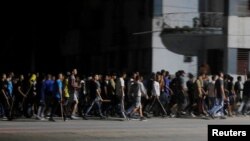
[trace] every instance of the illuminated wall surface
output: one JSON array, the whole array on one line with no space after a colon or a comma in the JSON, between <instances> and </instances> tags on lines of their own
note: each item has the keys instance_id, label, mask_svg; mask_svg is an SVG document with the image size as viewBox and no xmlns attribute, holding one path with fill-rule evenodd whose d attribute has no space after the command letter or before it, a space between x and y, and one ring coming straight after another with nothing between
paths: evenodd
<instances>
[{"instance_id":1,"label":"illuminated wall surface","mask_svg":"<svg viewBox=\"0 0 250 141\"><path fill-rule=\"evenodd\" d=\"M163 13L165 30L161 39L167 49L166 51L158 40L158 36L156 33L153 42L153 47L157 48L153 54L153 59L154 61L153 66L156 70L162 66L162 64L154 65L165 56L165 59L170 61L164 65L168 68L173 68L174 72L178 67L188 71L192 71L196 72L197 67L207 64L211 67L209 72L213 74L219 71L223 71L232 74L243 74L249 70L249 53L250 49L249 34L250 31L248 26L249 22L250 8L248 0L244 0L234 1L235 0L225 1L210 0L198 1L193 0L185 1L179 0L175 1L171 0L165 0L163 3ZM188 62L183 61L181 55L192 56L193 60ZM157 29L160 18L156 17L154 24ZM197 16L199 20L194 20ZM197 11L198 15L194 15ZM178 54L179 55L173 54L173 52ZM161 47L161 51L157 51L160 49ZM175 58L173 59L168 59L169 58Z\"/></svg>"}]
</instances>

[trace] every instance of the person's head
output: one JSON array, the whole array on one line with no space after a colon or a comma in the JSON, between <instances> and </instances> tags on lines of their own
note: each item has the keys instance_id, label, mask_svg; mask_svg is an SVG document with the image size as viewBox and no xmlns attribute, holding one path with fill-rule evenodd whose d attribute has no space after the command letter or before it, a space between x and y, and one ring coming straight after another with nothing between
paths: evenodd
<instances>
[{"instance_id":1,"label":"person's head","mask_svg":"<svg viewBox=\"0 0 250 141\"><path fill-rule=\"evenodd\" d=\"M185 71L183 70L179 70L179 75L182 77L186 76L185 75Z\"/></svg>"},{"instance_id":2,"label":"person's head","mask_svg":"<svg viewBox=\"0 0 250 141\"><path fill-rule=\"evenodd\" d=\"M119 75L120 78L126 78L126 72L121 72Z\"/></svg>"},{"instance_id":3,"label":"person's head","mask_svg":"<svg viewBox=\"0 0 250 141\"><path fill-rule=\"evenodd\" d=\"M228 78L230 82L233 82L234 80L235 79L231 76L228 77L230 78Z\"/></svg>"},{"instance_id":4,"label":"person's head","mask_svg":"<svg viewBox=\"0 0 250 141\"><path fill-rule=\"evenodd\" d=\"M225 80L229 80L230 76L229 74L224 74L223 77Z\"/></svg>"},{"instance_id":5,"label":"person's head","mask_svg":"<svg viewBox=\"0 0 250 141\"><path fill-rule=\"evenodd\" d=\"M218 76L219 78L223 78L224 76L223 72L218 72Z\"/></svg>"},{"instance_id":6,"label":"person's head","mask_svg":"<svg viewBox=\"0 0 250 141\"><path fill-rule=\"evenodd\" d=\"M47 74L47 80L51 80L52 79L52 75L51 74Z\"/></svg>"},{"instance_id":7,"label":"person's head","mask_svg":"<svg viewBox=\"0 0 250 141\"><path fill-rule=\"evenodd\" d=\"M99 75L98 74L94 74L93 77L94 80L97 81L99 80Z\"/></svg>"},{"instance_id":8,"label":"person's head","mask_svg":"<svg viewBox=\"0 0 250 141\"><path fill-rule=\"evenodd\" d=\"M112 73L111 76L112 79L116 79L117 76L116 73Z\"/></svg>"},{"instance_id":9,"label":"person's head","mask_svg":"<svg viewBox=\"0 0 250 141\"><path fill-rule=\"evenodd\" d=\"M2 74L2 78L0 79L4 80L8 77L7 76L4 72L4 74Z\"/></svg>"},{"instance_id":10,"label":"person's head","mask_svg":"<svg viewBox=\"0 0 250 141\"><path fill-rule=\"evenodd\" d=\"M32 74L30 78L30 81L36 81L36 77L37 79L36 74Z\"/></svg>"},{"instance_id":11,"label":"person's head","mask_svg":"<svg viewBox=\"0 0 250 141\"><path fill-rule=\"evenodd\" d=\"M135 81L139 81L140 80L140 76L138 75L135 76Z\"/></svg>"},{"instance_id":12,"label":"person's head","mask_svg":"<svg viewBox=\"0 0 250 141\"><path fill-rule=\"evenodd\" d=\"M70 71L66 72L66 76L68 77L72 74L69 72Z\"/></svg>"},{"instance_id":13,"label":"person's head","mask_svg":"<svg viewBox=\"0 0 250 141\"><path fill-rule=\"evenodd\" d=\"M77 69L76 68L72 70L72 74L75 75L77 75Z\"/></svg>"},{"instance_id":14,"label":"person's head","mask_svg":"<svg viewBox=\"0 0 250 141\"><path fill-rule=\"evenodd\" d=\"M238 76L237 79L238 81L242 81L242 77L240 76Z\"/></svg>"},{"instance_id":15,"label":"person's head","mask_svg":"<svg viewBox=\"0 0 250 141\"><path fill-rule=\"evenodd\" d=\"M169 76L170 72L169 74L169 71L165 71L165 76Z\"/></svg>"},{"instance_id":16,"label":"person's head","mask_svg":"<svg viewBox=\"0 0 250 141\"><path fill-rule=\"evenodd\" d=\"M219 77L217 75L213 75L212 77L212 81L214 81Z\"/></svg>"},{"instance_id":17,"label":"person's head","mask_svg":"<svg viewBox=\"0 0 250 141\"><path fill-rule=\"evenodd\" d=\"M161 78L162 77L160 73L157 73L155 79L156 81L160 82Z\"/></svg>"},{"instance_id":18,"label":"person's head","mask_svg":"<svg viewBox=\"0 0 250 141\"><path fill-rule=\"evenodd\" d=\"M199 73L198 75L198 79L201 80L203 80L203 73Z\"/></svg>"},{"instance_id":19,"label":"person's head","mask_svg":"<svg viewBox=\"0 0 250 141\"><path fill-rule=\"evenodd\" d=\"M8 81L12 81L12 77L8 76L6 80Z\"/></svg>"},{"instance_id":20,"label":"person's head","mask_svg":"<svg viewBox=\"0 0 250 141\"><path fill-rule=\"evenodd\" d=\"M165 76L166 74L166 70L162 69L161 71L161 75Z\"/></svg>"},{"instance_id":21,"label":"person's head","mask_svg":"<svg viewBox=\"0 0 250 141\"><path fill-rule=\"evenodd\" d=\"M110 75L106 74L104 77L105 82L106 81L110 80Z\"/></svg>"},{"instance_id":22,"label":"person's head","mask_svg":"<svg viewBox=\"0 0 250 141\"><path fill-rule=\"evenodd\" d=\"M248 72L247 77L247 79L250 79L250 72Z\"/></svg>"},{"instance_id":23,"label":"person's head","mask_svg":"<svg viewBox=\"0 0 250 141\"><path fill-rule=\"evenodd\" d=\"M58 79L63 80L63 74L61 73L58 74Z\"/></svg>"},{"instance_id":24,"label":"person's head","mask_svg":"<svg viewBox=\"0 0 250 141\"><path fill-rule=\"evenodd\" d=\"M194 77L195 76L191 73L188 73L188 77L189 79L193 79Z\"/></svg>"},{"instance_id":25,"label":"person's head","mask_svg":"<svg viewBox=\"0 0 250 141\"><path fill-rule=\"evenodd\" d=\"M19 77L19 80L22 81L24 80L24 75L22 73Z\"/></svg>"},{"instance_id":26,"label":"person's head","mask_svg":"<svg viewBox=\"0 0 250 141\"><path fill-rule=\"evenodd\" d=\"M153 71L150 75L150 79L153 80L155 80L156 75Z\"/></svg>"},{"instance_id":27,"label":"person's head","mask_svg":"<svg viewBox=\"0 0 250 141\"><path fill-rule=\"evenodd\" d=\"M138 75L137 71L136 73L135 71L132 75L132 78L135 79Z\"/></svg>"}]
</instances>

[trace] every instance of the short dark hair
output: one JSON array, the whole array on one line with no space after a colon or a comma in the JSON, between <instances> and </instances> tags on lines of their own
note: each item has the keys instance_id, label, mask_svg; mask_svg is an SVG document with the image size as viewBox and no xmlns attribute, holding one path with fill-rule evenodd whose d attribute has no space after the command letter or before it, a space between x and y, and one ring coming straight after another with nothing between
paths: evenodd
<instances>
[{"instance_id":1,"label":"short dark hair","mask_svg":"<svg viewBox=\"0 0 250 141\"><path fill-rule=\"evenodd\" d=\"M250 76L250 72L248 72L247 77L249 80Z\"/></svg>"},{"instance_id":2,"label":"short dark hair","mask_svg":"<svg viewBox=\"0 0 250 141\"><path fill-rule=\"evenodd\" d=\"M188 78L192 79L193 77L194 79L194 75L192 73L188 73Z\"/></svg>"},{"instance_id":3,"label":"short dark hair","mask_svg":"<svg viewBox=\"0 0 250 141\"><path fill-rule=\"evenodd\" d=\"M242 80L242 78L243 77L239 76L237 78L238 82L240 80Z\"/></svg>"}]
</instances>

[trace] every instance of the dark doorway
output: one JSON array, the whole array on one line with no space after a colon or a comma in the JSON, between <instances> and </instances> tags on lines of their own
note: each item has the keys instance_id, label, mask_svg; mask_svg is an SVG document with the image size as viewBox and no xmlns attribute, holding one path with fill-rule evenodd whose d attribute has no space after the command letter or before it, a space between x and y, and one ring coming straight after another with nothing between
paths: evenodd
<instances>
[{"instance_id":1,"label":"dark doorway","mask_svg":"<svg viewBox=\"0 0 250 141\"><path fill-rule=\"evenodd\" d=\"M220 71L223 71L223 51L218 49L211 49L207 50L207 62L210 67L211 74L215 74Z\"/></svg>"}]
</instances>

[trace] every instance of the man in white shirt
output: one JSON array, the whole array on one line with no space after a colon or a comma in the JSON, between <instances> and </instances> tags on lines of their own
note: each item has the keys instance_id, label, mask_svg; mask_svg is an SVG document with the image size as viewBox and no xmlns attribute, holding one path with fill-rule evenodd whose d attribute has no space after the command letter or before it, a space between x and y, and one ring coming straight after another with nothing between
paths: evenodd
<instances>
[{"instance_id":1,"label":"man in white shirt","mask_svg":"<svg viewBox=\"0 0 250 141\"><path fill-rule=\"evenodd\" d=\"M160 86L159 82L160 78L160 74L156 74L153 76L154 78L152 89L152 99L153 99L151 104L146 112L147 113L149 113L155 105L156 104L158 104L161 111L162 111L162 115L163 117L167 116L167 113L159 98L160 96Z\"/></svg>"},{"instance_id":2,"label":"man in white shirt","mask_svg":"<svg viewBox=\"0 0 250 141\"><path fill-rule=\"evenodd\" d=\"M136 112L138 112L140 116L140 120L143 121L147 119L143 116L142 110L141 97L141 96L145 95L147 99L148 97L146 93L146 90L143 84L140 80L140 76L138 74L135 78L134 82L131 86L129 93L129 94L133 95L134 99L134 104L132 106L133 109L132 110L129 114L131 116Z\"/></svg>"},{"instance_id":3,"label":"man in white shirt","mask_svg":"<svg viewBox=\"0 0 250 141\"><path fill-rule=\"evenodd\" d=\"M123 74L122 72L116 82L116 95L119 97L120 101L120 111L122 115L123 118L126 119L127 119L126 115L125 114L124 97L125 99L125 83L124 79L126 78L126 73L123 72Z\"/></svg>"}]
</instances>

